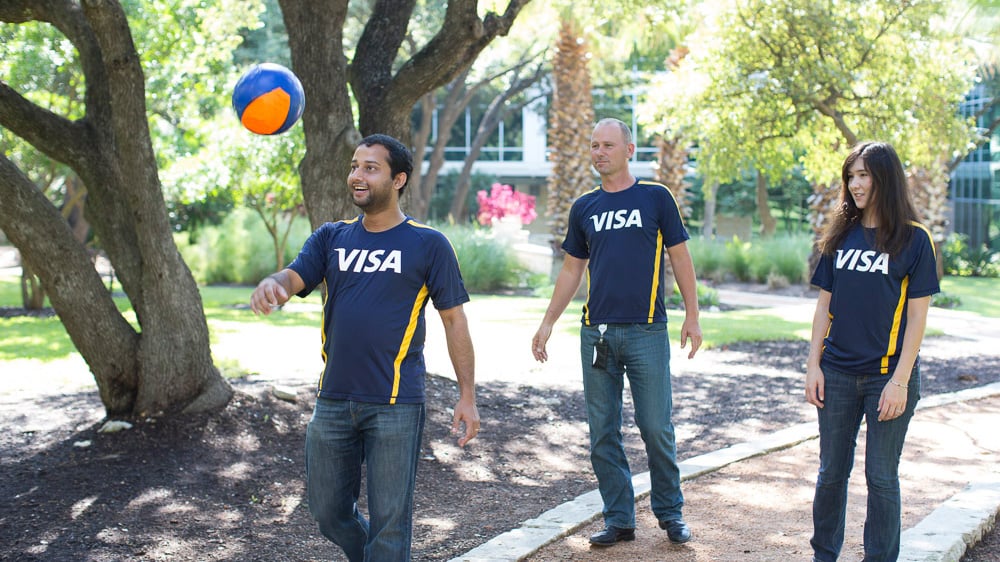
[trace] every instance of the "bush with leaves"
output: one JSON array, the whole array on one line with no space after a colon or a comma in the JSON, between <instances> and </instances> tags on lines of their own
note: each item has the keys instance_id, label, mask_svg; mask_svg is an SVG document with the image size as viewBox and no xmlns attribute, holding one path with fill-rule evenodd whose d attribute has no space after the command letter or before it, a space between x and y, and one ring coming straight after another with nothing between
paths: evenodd
<instances>
[{"instance_id":1,"label":"bush with leaves","mask_svg":"<svg viewBox=\"0 0 1000 562\"><path fill-rule=\"evenodd\" d=\"M437 227L448 237L456 251L466 288L471 292L485 293L530 288L534 280L529 270L519 262L513 250L506 244L495 239L488 231L478 227L443 225Z\"/></svg>"},{"instance_id":2,"label":"bush with leaves","mask_svg":"<svg viewBox=\"0 0 1000 562\"><path fill-rule=\"evenodd\" d=\"M802 283L808 279L808 258L811 247L811 237L807 234L781 235L763 239L754 238L746 242L736 237L729 241L717 240L707 240L701 237L694 237L688 243L699 278L720 282L744 282L767 283L773 286Z\"/></svg>"},{"instance_id":3,"label":"bush with leaves","mask_svg":"<svg viewBox=\"0 0 1000 562\"><path fill-rule=\"evenodd\" d=\"M967 234L952 233L948 237L942 249L941 257L944 261L944 271L946 275L988 277L993 278L1000 277L1000 252L993 251L985 244L978 247L971 247L968 242L969 238Z\"/></svg>"}]
</instances>

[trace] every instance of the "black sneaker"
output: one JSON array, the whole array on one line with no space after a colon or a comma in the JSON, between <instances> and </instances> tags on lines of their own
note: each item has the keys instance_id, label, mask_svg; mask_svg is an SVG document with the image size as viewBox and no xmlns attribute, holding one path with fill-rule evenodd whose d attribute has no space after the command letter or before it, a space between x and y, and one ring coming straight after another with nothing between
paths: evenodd
<instances>
[{"instance_id":1,"label":"black sneaker","mask_svg":"<svg viewBox=\"0 0 1000 562\"><path fill-rule=\"evenodd\" d=\"M678 544L687 542L692 538L692 534L686 523L680 519L667 521L660 521L659 526L661 529L666 530L670 541Z\"/></svg>"},{"instance_id":2,"label":"black sneaker","mask_svg":"<svg viewBox=\"0 0 1000 562\"><path fill-rule=\"evenodd\" d=\"M589 540L592 545L603 546L610 546L615 544L620 541L633 541L635 538L635 530L619 528L612 526L607 526L605 529L592 535Z\"/></svg>"}]
</instances>

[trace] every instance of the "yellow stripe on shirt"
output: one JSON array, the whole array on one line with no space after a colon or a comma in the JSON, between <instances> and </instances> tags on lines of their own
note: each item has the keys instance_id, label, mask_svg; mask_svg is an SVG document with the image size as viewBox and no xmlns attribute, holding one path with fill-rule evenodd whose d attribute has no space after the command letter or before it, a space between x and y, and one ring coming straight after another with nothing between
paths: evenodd
<instances>
[{"instance_id":1,"label":"yellow stripe on shirt","mask_svg":"<svg viewBox=\"0 0 1000 562\"><path fill-rule=\"evenodd\" d=\"M655 247L654 270L652 277L652 284L650 296L647 323L652 323L655 312L655 308L657 301L657 294L660 277L660 271L663 255L663 240L662 233L659 229L657 232L657 239Z\"/></svg>"},{"instance_id":2,"label":"yellow stripe on shirt","mask_svg":"<svg viewBox=\"0 0 1000 562\"><path fill-rule=\"evenodd\" d=\"M888 374L888 370L889 358L895 354L900 328L903 310L906 302L909 276L905 276L902 281L900 288L900 296L894 313L893 318L886 355L882 357L880 370L881 374Z\"/></svg>"},{"instance_id":3,"label":"yellow stripe on shirt","mask_svg":"<svg viewBox=\"0 0 1000 562\"><path fill-rule=\"evenodd\" d=\"M428 296L428 289L425 283L421 288L415 300L399 351L394 361L393 368L393 384L389 404L395 404L398 394L401 375L401 365L407 354L417 327L420 312Z\"/></svg>"}]
</instances>

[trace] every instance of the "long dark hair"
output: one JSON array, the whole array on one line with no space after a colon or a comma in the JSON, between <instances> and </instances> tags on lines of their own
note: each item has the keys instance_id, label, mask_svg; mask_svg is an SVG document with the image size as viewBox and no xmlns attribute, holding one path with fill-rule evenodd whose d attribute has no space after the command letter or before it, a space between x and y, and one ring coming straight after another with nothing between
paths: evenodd
<instances>
[{"instance_id":1,"label":"long dark hair","mask_svg":"<svg viewBox=\"0 0 1000 562\"><path fill-rule=\"evenodd\" d=\"M897 256L908 244L917 215L911 199L903 166L894 148L888 142L859 142L844 161L842 168L840 203L832 221L828 225L819 242L819 249L824 254L833 254L840 247L851 228L861 220L862 210L857 207L849 190L849 170L860 157L871 179L872 187L868 203L876 214L877 226L873 243L876 250Z\"/></svg>"}]
</instances>

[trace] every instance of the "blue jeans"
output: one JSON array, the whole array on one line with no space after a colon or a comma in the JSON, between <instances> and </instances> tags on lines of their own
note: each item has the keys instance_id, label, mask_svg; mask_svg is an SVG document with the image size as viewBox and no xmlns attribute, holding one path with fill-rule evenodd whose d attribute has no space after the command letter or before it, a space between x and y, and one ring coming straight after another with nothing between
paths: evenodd
<instances>
[{"instance_id":1,"label":"blue jeans","mask_svg":"<svg viewBox=\"0 0 1000 562\"><path fill-rule=\"evenodd\" d=\"M606 369L598 369L593 366L594 343L600 338L597 326L583 326L581 330L581 351L585 395L590 433L591 459L604 505L603 514L606 525L624 528L635 528L635 502L631 473L623 445L622 420L624 377L628 377L635 410L635 421L645 445L651 480L651 505L654 515L661 521L680 519L683 501L680 485L680 475L676 460L676 448L674 428L671 420L672 398L669 363L670 355L666 323L648 324L608 324L604 337L609 345Z\"/></svg>"},{"instance_id":2,"label":"blue jeans","mask_svg":"<svg viewBox=\"0 0 1000 562\"><path fill-rule=\"evenodd\" d=\"M896 561L899 552L901 527L901 504L898 473L898 467L907 429L920 395L920 376L918 367L914 367L909 386L905 411L899 418L878 422L878 400L891 375L855 376L824 367L824 408L817 408L820 438L820 465L813 506L814 534L810 542L817 562L834 562L839 555L844 539L848 483L854 460L856 440L862 418L866 419L865 473L867 485L867 513L864 529L864 562Z\"/></svg>"},{"instance_id":3,"label":"blue jeans","mask_svg":"<svg viewBox=\"0 0 1000 562\"><path fill-rule=\"evenodd\" d=\"M307 489L309 508L323 535L342 548L351 562L371 561L386 562L409 561L411 548L413 494L425 413L424 404L404 404L388 405L318 398L306 434ZM358 510L362 462L366 463L368 521Z\"/></svg>"}]
</instances>

